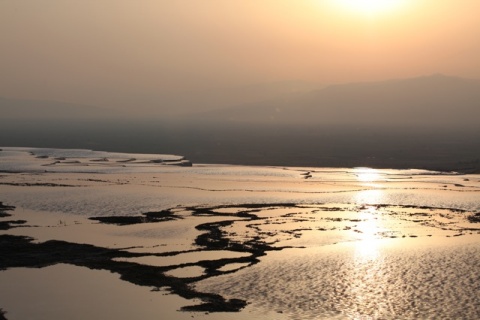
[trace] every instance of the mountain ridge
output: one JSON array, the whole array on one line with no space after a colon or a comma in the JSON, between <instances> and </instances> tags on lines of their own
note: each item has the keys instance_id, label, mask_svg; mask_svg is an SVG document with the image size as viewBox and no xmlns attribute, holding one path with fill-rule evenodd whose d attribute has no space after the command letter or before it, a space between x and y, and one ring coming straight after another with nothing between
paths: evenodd
<instances>
[{"instance_id":1,"label":"mountain ridge","mask_svg":"<svg viewBox=\"0 0 480 320\"><path fill-rule=\"evenodd\" d=\"M268 94L269 98L257 100L239 105L233 101L224 100L224 107L210 110L198 106L203 111L185 112L174 117L160 108L145 113L140 105L128 112L116 109L108 109L94 106L51 100L15 99L0 97L0 113L2 119L46 120L59 119L91 120L120 119L137 121L144 119L153 121L170 119L178 123L201 123L208 122L228 124L233 123L308 125L391 125L395 124L406 125L475 125L480 115L480 80L462 78L437 74L426 76L378 81L335 84L319 89L295 92L285 95L282 90L276 95Z\"/></svg>"},{"instance_id":2,"label":"mountain ridge","mask_svg":"<svg viewBox=\"0 0 480 320\"><path fill-rule=\"evenodd\" d=\"M200 119L213 121L258 122L289 124L363 124L367 125L378 123L390 124L399 123L411 125L432 124L442 125L449 124L459 125L463 122L471 126L480 115L480 80L468 79L435 74L436 75L371 82L365 82L331 85L319 90L314 90L286 100L275 100L219 110L198 115Z\"/></svg>"}]
</instances>

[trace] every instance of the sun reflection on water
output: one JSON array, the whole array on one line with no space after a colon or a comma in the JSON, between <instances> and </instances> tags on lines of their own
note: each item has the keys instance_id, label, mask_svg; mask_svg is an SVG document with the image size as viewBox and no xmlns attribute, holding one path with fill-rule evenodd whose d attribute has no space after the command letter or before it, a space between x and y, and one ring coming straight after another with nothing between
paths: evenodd
<instances>
[{"instance_id":1,"label":"sun reflection on water","mask_svg":"<svg viewBox=\"0 0 480 320\"><path fill-rule=\"evenodd\" d=\"M361 220L356 227L357 232L358 231L360 239L356 242L355 249L355 259L360 261L373 260L378 257L378 244L379 240L378 237L379 225L377 219L371 211L372 209L368 209L366 210L362 210L359 215L359 219Z\"/></svg>"},{"instance_id":2,"label":"sun reflection on water","mask_svg":"<svg viewBox=\"0 0 480 320\"><path fill-rule=\"evenodd\" d=\"M382 185L379 183L382 178L382 174L378 170L369 168L355 168L354 171L356 178L360 184L361 187L368 187L373 189L363 190L355 193L353 201L356 203L363 204L380 204L384 203L384 193Z\"/></svg>"},{"instance_id":3,"label":"sun reflection on water","mask_svg":"<svg viewBox=\"0 0 480 320\"><path fill-rule=\"evenodd\" d=\"M357 192L354 196L354 202L360 204L383 204L384 202L384 191L382 190L376 189L372 189L370 190L365 190Z\"/></svg>"},{"instance_id":4,"label":"sun reflection on water","mask_svg":"<svg viewBox=\"0 0 480 320\"><path fill-rule=\"evenodd\" d=\"M356 168L355 167L354 172L357 177L358 181L363 182L373 182L378 181L381 177L381 175L379 171L375 169L369 168Z\"/></svg>"},{"instance_id":5,"label":"sun reflection on water","mask_svg":"<svg viewBox=\"0 0 480 320\"><path fill-rule=\"evenodd\" d=\"M378 234L381 227L378 221L378 214L375 207L371 204L379 204L383 203L384 197L384 191L380 189L371 189L357 192L354 197L355 203L362 205L362 209L359 213L358 219L360 220L356 227L356 231L359 233L360 237L357 241L355 247L355 259L366 260L375 260L378 256ZM372 182L376 181L380 178L380 174L377 170L369 168L356 168L357 179L362 182Z\"/></svg>"},{"instance_id":6,"label":"sun reflection on water","mask_svg":"<svg viewBox=\"0 0 480 320\"><path fill-rule=\"evenodd\" d=\"M376 314L382 307L382 303L379 303L379 297L383 291L384 284L388 281L388 276L385 272L385 268L380 249L381 242L381 238L379 234L383 229L381 220L375 206L364 206L358 214L358 223L355 228L358 234L357 239L354 244L353 259L349 274L348 296L352 300L345 312L350 318L357 319L368 319Z\"/></svg>"}]
</instances>

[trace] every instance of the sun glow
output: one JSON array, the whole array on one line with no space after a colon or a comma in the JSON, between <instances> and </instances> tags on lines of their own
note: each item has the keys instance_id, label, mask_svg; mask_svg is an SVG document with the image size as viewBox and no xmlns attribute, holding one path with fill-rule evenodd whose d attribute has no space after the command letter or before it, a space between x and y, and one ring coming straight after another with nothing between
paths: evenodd
<instances>
[{"instance_id":1,"label":"sun glow","mask_svg":"<svg viewBox=\"0 0 480 320\"><path fill-rule=\"evenodd\" d=\"M355 168L354 172L355 172L358 181L363 182L373 182L378 181L381 177L381 175L379 171L375 169L369 168Z\"/></svg>"},{"instance_id":2,"label":"sun glow","mask_svg":"<svg viewBox=\"0 0 480 320\"><path fill-rule=\"evenodd\" d=\"M336 0L335 2L343 8L351 11L355 13L358 13L366 15L376 15L388 12L391 12L398 8L405 0Z\"/></svg>"},{"instance_id":3,"label":"sun glow","mask_svg":"<svg viewBox=\"0 0 480 320\"><path fill-rule=\"evenodd\" d=\"M359 219L361 220L356 227L359 233L360 237L359 241L356 244L356 257L359 261L363 261L374 260L378 257L378 251L379 243L378 232L380 232L382 228L375 214L375 208L372 207L361 211L359 215Z\"/></svg>"}]
</instances>

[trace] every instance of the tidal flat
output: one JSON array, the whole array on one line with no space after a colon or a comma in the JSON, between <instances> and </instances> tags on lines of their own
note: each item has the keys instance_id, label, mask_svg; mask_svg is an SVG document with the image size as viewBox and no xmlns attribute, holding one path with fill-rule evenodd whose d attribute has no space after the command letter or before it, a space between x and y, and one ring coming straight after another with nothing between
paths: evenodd
<instances>
[{"instance_id":1,"label":"tidal flat","mask_svg":"<svg viewBox=\"0 0 480 320\"><path fill-rule=\"evenodd\" d=\"M271 167L191 164L181 156L95 153L85 150L3 148L0 152L0 249L0 307L7 319L79 319L130 318L157 319L335 319L424 319L479 318L480 263L480 175L451 172L359 168Z\"/></svg>"}]
</instances>

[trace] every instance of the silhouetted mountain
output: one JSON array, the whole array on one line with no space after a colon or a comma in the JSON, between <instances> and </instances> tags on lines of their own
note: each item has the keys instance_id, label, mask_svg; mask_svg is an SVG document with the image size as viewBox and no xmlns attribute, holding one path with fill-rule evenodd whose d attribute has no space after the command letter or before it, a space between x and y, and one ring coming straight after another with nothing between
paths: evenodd
<instances>
[{"instance_id":1,"label":"silhouetted mountain","mask_svg":"<svg viewBox=\"0 0 480 320\"><path fill-rule=\"evenodd\" d=\"M0 96L0 114L2 119L29 119L33 120L52 119L104 119L114 117L119 117L118 113L107 109L65 102L42 100L11 99L1 98Z\"/></svg>"},{"instance_id":2,"label":"silhouetted mountain","mask_svg":"<svg viewBox=\"0 0 480 320\"><path fill-rule=\"evenodd\" d=\"M220 110L199 115L200 119L217 121L252 122L268 122L292 124L319 124L400 125L477 125L480 118L480 81L439 75L430 76L407 79L365 83L356 83L330 86L324 89L313 91L284 99L271 100L267 102L249 104L233 108Z\"/></svg>"}]
</instances>

